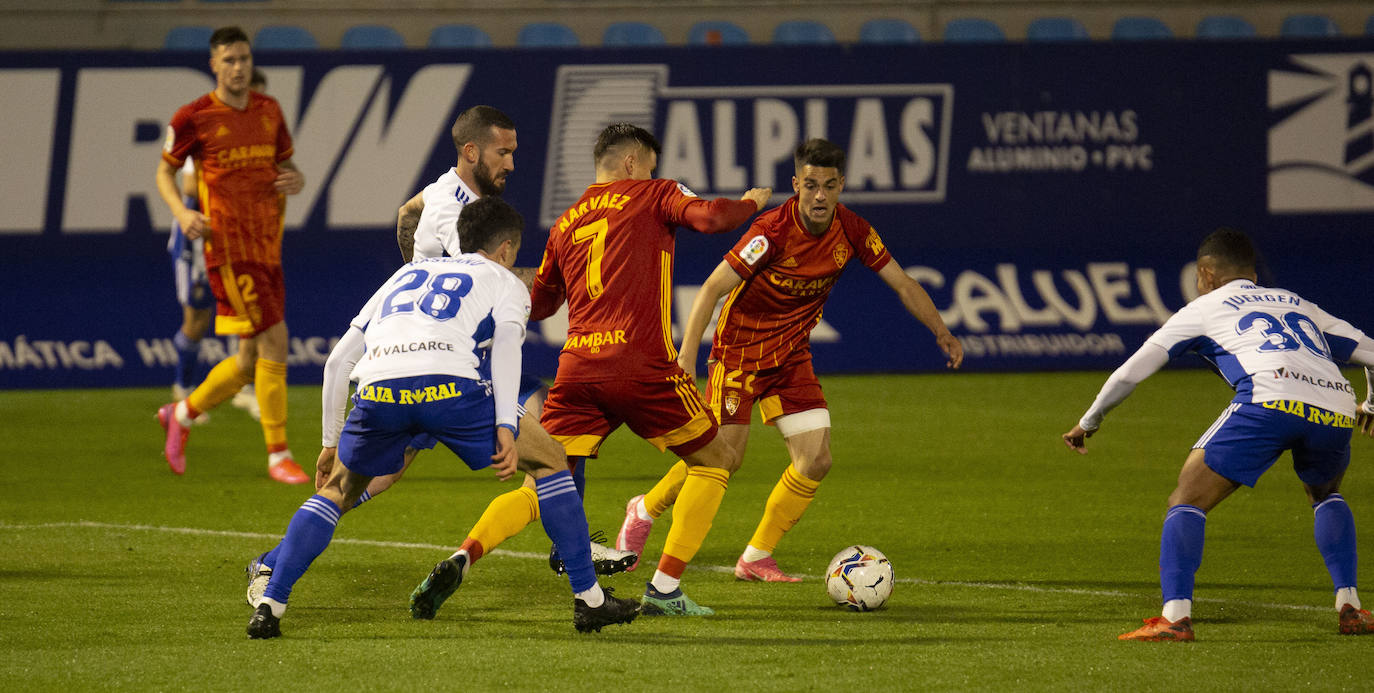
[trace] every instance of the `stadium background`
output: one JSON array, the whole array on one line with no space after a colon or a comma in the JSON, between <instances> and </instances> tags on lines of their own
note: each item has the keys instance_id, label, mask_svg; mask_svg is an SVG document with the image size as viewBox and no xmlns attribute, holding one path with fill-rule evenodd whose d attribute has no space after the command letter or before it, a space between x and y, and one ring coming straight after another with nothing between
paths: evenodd
<instances>
[{"instance_id":1,"label":"stadium background","mask_svg":"<svg viewBox=\"0 0 1374 693\"><path fill-rule=\"evenodd\" d=\"M490 102L515 116L521 143L507 196L530 220L523 263L536 264L548 222L590 178L589 143L601 124L628 117L652 126L668 146L659 170L709 196L773 181L780 202L788 184L787 142L821 132L851 150L848 202L881 232L898 260L924 284L968 348L970 370L1108 369L1133 350L1163 317L1189 299L1188 261L1199 236L1221 223L1240 225L1258 237L1271 279L1365 326L1374 325L1374 304L1349 297L1366 270L1374 197L1374 130L1368 74L1374 62L1374 14L1362 3L1007 2L632 4L608 2L402 3L170 0L18 0L0 10L0 89L25 96L1 104L4 187L0 202L0 388L164 384L170 377L170 339L178 318L164 246L168 214L153 191L152 175L165 123L176 107L211 87L203 47L210 28L234 22L255 36L255 55L292 124L308 190L291 200L285 251L293 383L317 382L329 345L396 258L391 230L397 205L453 163L447 125L464 106ZM859 269L838 286L816 338L816 364L822 372L925 371L942 366L932 342L872 275ZM685 235L679 240L677 316L732 239ZM556 321L532 329L526 355L533 371L551 376L562 334ZM490 47L438 44L475 37ZM1132 30L1170 37L1132 40ZM217 361L213 339L202 358Z\"/></svg>"}]
</instances>

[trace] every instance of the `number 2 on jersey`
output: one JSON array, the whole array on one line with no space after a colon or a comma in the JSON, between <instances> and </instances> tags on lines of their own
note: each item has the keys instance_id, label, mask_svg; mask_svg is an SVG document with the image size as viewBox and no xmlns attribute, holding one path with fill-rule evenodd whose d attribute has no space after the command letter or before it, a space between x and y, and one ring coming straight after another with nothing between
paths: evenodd
<instances>
[{"instance_id":1,"label":"number 2 on jersey","mask_svg":"<svg viewBox=\"0 0 1374 693\"><path fill-rule=\"evenodd\" d=\"M573 242L579 244L591 240L586 269L586 283L589 296L593 300L599 297L604 291L604 286L602 280L602 261L605 251L606 238L609 228L609 223L607 219L601 219L575 229L572 234Z\"/></svg>"}]
</instances>

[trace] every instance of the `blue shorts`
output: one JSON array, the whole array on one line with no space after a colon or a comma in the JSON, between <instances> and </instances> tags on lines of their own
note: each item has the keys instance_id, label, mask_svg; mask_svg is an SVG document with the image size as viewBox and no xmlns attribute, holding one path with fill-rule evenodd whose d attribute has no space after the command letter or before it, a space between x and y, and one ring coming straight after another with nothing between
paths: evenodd
<instances>
[{"instance_id":1,"label":"blue shorts","mask_svg":"<svg viewBox=\"0 0 1374 693\"><path fill-rule=\"evenodd\" d=\"M427 434L450 449L474 471L489 466L496 447L494 402L485 384L455 376L429 375L380 381L360 388L353 396L354 406L347 419L338 444L338 460L351 471L372 477L388 475L402 470L404 449L417 434Z\"/></svg>"},{"instance_id":2,"label":"blue shorts","mask_svg":"<svg viewBox=\"0 0 1374 693\"><path fill-rule=\"evenodd\" d=\"M537 392L544 387L544 383L538 378L521 375L517 400L517 415L522 418L525 413L525 403ZM422 433L413 437L405 447L415 450L426 450L434 448L439 443L435 437L427 433Z\"/></svg>"},{"instance_id":3,"label":"blue shorts","mask_svg":"<svg viewBox=\"0 0 1374 693\"><path fill-rule=\"evenodd\" d=\"M174 219L168 244L168 249L172 262L178 304L198 310L207 310L215 307L216 301L210 286L203 250L204 238L192 240L186 237ZM194 209L198 207L193 198L186 198L188 208Z\"/></svg>"},{"instance_id":4,"label":"blue shorts","mask_svg":"<svg viewBox=\"0 0 1374 693\"><path fill-rule=\"evenodd\" d=\"M1253 487L1261 475L1271 467L1285 450L1290 451L1297 476L1307 485L1319 485L1340 477L1350 462L1353 418L1295 401L1284 400L1260 403L1232 403L1192 447L1205 450L1204 461L1213 471L1232 481Z\"/></svg>"}]
</instances>

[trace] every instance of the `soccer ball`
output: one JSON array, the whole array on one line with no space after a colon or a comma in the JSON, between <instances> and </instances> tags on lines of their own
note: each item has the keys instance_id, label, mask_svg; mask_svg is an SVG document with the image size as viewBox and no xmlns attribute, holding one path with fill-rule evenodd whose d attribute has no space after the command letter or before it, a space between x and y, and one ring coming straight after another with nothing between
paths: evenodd
<instances>
[{"instance_id":1,"label":"soccer ball","mask_svg":"<svg viewBox=\"0 0 1374 693\"><path fill-rule=\"evenodd\" d=\"M870 611L880 608L892 594L894 574L891 564L885 555L873 547L862 545L852 545L839 552L831 561L827 570L825 581L828 594L837 604L854 611Z\"/></svg>"}]
</instances>

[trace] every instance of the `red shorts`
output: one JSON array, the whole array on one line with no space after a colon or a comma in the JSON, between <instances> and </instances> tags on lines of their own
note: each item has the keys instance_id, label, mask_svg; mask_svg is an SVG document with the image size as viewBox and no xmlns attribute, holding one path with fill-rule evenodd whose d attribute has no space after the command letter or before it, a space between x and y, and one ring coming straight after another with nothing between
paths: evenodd
<instances>
[{"instance_id":1,"label":"red shorts","mask_svg":"<svg viewBox=\"0 0 1374 693\"><path fill-rule=\"evenodd\" d=\"M561 443L569 456L595 456L603 439L623 423L635 433L662 451L668 448L680 456L690 455L706 446L718 433L718 425L705 406L695 383L679 370L676 374L651 382L617 380L598 382L560 382L556 379L545 400L541 423L550 435Z\"/></svg>"},{"instance_id":2,"label":"red shorts","mask_svg":"<svg viewBox=\"0 0 1374 693\"><path fill-rule=\"evenodd\" d=\"M712 411L722 424L749 424L753 405L757 404L764 422L770 424L780 416L828 407L808 353L804 358L791 359L782 366L754 372L727 369L719 361L711 364L706 394Z\"/></svg>"},{"instance_id":3,"label":"red shorts","mask_svg":"<svg viewBox=\"0 0 1374 693\"><path fill-rule=\"evenodd\" d=\"M217 334L251 337L284 320L284 280L281 266L246 262L224 264L209 271L208 278L217 303L215 330Z\"/></svg>"}]
</instances>

